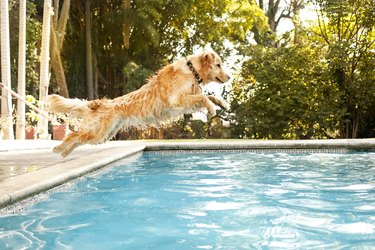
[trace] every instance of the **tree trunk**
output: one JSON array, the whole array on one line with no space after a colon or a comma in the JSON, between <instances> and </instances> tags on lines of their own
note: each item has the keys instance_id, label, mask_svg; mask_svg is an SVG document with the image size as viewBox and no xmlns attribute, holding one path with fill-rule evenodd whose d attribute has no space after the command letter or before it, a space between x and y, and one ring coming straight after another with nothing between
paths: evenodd
<instances>
[{"instance_id":1,"label":"tree trunk","mask_svg":"<svg viewBox=\"0 0 375 250\"><path fill-rule=\"evenodd\" d=\"M64 0L60 16L57 20L56 16L58 16L58 0L55 0L55 19L54 22L51 22L51 47L50 45L51 51L51 63L52 69L56 77L57 83L60 89L59 94L65 97L69 97L69 94L65 76L65 74L61 58L61 52L64 39L67 21L69 17L70 0Z\"/></svg>"},{"instance_id":2,"label":"tree trunk","mask_svg":"<svg viewBox=\"0 0 375 250\"><path fill-rule=\"evenodd\" d=\"M357 138L358 130L359 122L359 118L357 113L355 117L353 120L352 134L352 138L354 139Z\"/></svg>"},{"instance_id":3,"label":"tree trunk","mask_svg":"<svg viewBox=\"0 0 375 250\"><path fill-rule=\"evenodd\" d=\"M124 12L126 16L124 22L124 28L123 33L124 39L124 43L126 50L128 50L130 45L129 39L130 37L130 19L128 15L128 13L131 7L130 2L130 0L124 0Z\"/></svg>"},{"instance_id":4,"label":"tree trunk","mask_svg":"<svg viewBox=\"0 0 375 250\"><path fill-rule=\"evenodd\" d=\"M53 22L54 26L57 26L57 24L59 17L58 12L59 14L59 0L53 0L53 5L54 15Z\"/></svg>"},{"instance_id":5,"label":"tree trunk","mask_svg":"<svg viewBox=\"0 0 375 250\"><path fill-rule=\"evenodd\" d=\"M26 63L26 0L20 0L19 21L19 40L18 63L18 87L17 91L19 95L23 98L25 98L25 86L26 66L25 61ZM17 139L25 139L25 103L19 100L17 102L17 113L16 136Z\"/></svg>"},{"instance_id":6,"label":"tree trunk","mask_svg":"<svg viewBox=\"0 0 375 250\"><path fill-rule=\"evenodd\" d=\"M270 28L273 33L276 33L276 17L277 7L279 6L275 6L274 0L269 0L267 15Z\"/></svg>"},{"instance_id":7,"label":"tree trunk","mask_svg":"<svg viewBox=\"0 0 375 250\"><path fill-rule=\"evenodd\" d=\"M69 94L66 81L64 70L58 46L58 41L56 35L56 34L53 23L51 21L51 30L50 28L51 35L50 33L51 39L50 39L51 44L50 49L51 47L51 63L52 69L56 77L57 83L60 89L59 94L65 97L69 97Z\"/></svg>"},{"instance_id":8,"label":"tree trunk","mask_svg":"<svg viewBox=\"0 0 375 250\"><path fill-rule=\"evenodd\" d=\"M350 138L350 127L352 126L352 122L350 106L348 102L349 102L350 94L348 90L347 84L347 80L345 74L345 70L342 68L337 68L339 69L335 69L333 74L339 90L343 92L344 94L342 102L342 107L347 113L347 114L340 118L340 137L346 139Z\"/></svg>"},{"instance_id":9,"label":"tree trunk","mask_svg":"<svg viewBox=\"0 0 375 250\"><path fill-rule=\"evenodd\" d=\"M11 79L10 56L9 28L9 25L8 0L1 0L0 16L1 22L0 26L1 34L1 67L2 83L9 88L11 88ZM4 89L2 89L1 110L1 125L4 135L4 139L14 139L13 125L12 116L12 98L10 93Z\"/></svg>"},{"instance_id":10,"label":"tree trunk","mask_svg":"<svg viewBox=\"0 0 375 250\"><path fill-rule=\"evenodd\" d=\"M279 6L280 0L269 0L267 6L267 10L263 1L260 0L258 3L258 7L263 10L268 18L268 23L270 28L270 32L265 33L264 35L260 35L260 33L257 27L255 25L252 29L252 30L254 34L254 39L258 45L259 44L274 47L278 46L277 45L272 34L276 33L277 29L278 23L282 17L277 18L276 15L279 8Z\"/></svg>"},{"instance_id":11,"label":"tree trunk","mask_svg":"<svg viewBox=\"0 0 375 250\"><path fill-rule=\"evenodd\" d=\"M94 99L98 99L99 98L98 91L98 70L97 59L97 55L98 54L94 53L93 58L93 81L94 95Z\"/></svg>"},{"instance_id":12,"label":"tree trunk","mask_svg":"<svg viewBox=\"0 0 375 250\"><path fill-rule=\"evenodd\" d=\"M89 100L93 100L94 98L93 76L92 56L91 27L91 0L85 0L85 27L86 47L86 71L87 91L87 97Z\"/></svg>"},{"instance_id":13,"label":"tree trunk","mask_svg":"<svg viewBox=\"0 0 375 250\"><path fill-rule=\"evenodd\" d=\"M301 42L300 35L302 30L301 26L302 28L300 17L300 11L302 7L301 3L297 0L295 0L292 2L293 12L293 16L292 20L294 27L294 44L300 44Z\"/></svg>"},{"instance_id":14,"label":"tree trunk","mask_svg":"<svg viewBox=\"0 0 375 250\"><path fill-rule=\"evenodd\" d=\"M69 0L64 0L62 8L58 22L57 29L56 28L57 35L58 47L58 51L61 52L65 35L66 33L66 25L69 18L70 4L71 1Z\"/></svg>"},{"instance_id":15,"label":"tree trunk","mask_svg":"<svg viewBox=\"0 0 375 250\"><path fill-rule=\"evenodd\" d=\"M46 111L47 109L47 101L49 82L49 55L50 34L51 12L52 14L51 0L44 0L43 18L42 35L42 41L40 59L40 77L39 98L39 102L41 110ZM38 122L38 137L43 139L48 138L48 119L44 117L40 116Z\"/></svg>"},{"instance_id":16,"label":"tree trunk","mask_svg":"<svg viewBox=\"0 0 375 250\"><path fill-rule=\"evenodd\" d=\"M258 3L259 1L259 8L264 9L264 5L263 0L259 0Z\"/></svg>"}]
</instances>

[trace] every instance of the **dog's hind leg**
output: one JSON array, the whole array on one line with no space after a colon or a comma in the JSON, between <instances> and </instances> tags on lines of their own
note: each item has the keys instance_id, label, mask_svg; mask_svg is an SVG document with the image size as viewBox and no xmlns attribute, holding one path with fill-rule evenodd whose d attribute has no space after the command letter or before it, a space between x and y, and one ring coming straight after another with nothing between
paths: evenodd
<instances>
[{"instance_id":1,"label":"dog's hind leg","mask_svg":"<svg viewBox=\"0 0 375 250\"><path fill-rule=\"evenodd\" d=\"M59 148L55 151L59 150L64 158L69 154L76 148L81 145L86 144L98 144L103 143L107 141L113 137L122 126L121 120L115 117L111 117L111 119L103 119L100 124L98 129L94 131L93 130L85 132L74 132L68 135L66 139L64 139L64 143L65 143L64 147Z\"/></svg>"},{"instance_id":2,"label":"dog's hind leg","mask_svg":"<svg viewBox=\"0 0 375 250\"><path fill-rule=\"evenodd\" d=\"M55 147L53 150L54 153L62 153L63 158L64 157L68 155L72 150L82 144L80 138L84 137L85 139L89 139L89 132L72 132L66 136L61 144Z\"/></svg>"},{"instance_id":3,"label":"dog's hind leg","mask_svg":"<svg viewBox=\"0 0 375 250\"><path fill-rule=\"evenodd\" d=\"M63 143L61 143L53 148L53 152L56 153L60 153L64 151L67 146L71 143L71 138L75 132L73 132L69 134L65 136L65 137L62 142Z\"/></svg>"},{"instance_id":4,"label":"dog's hind leg","mask_svg":"<svg viewBox=\"0 0 375 250\"><path fill-rule=\"evenodd\" d=\"M70 134L73 134L72 137L68 138L70 141L65 147L61 154L64 158L65 157L69 154L76 148L81 145L86 144L90 144L90 141L96 137L95 133L89 132L74 132Z\"/></svg>"}]
</instances>

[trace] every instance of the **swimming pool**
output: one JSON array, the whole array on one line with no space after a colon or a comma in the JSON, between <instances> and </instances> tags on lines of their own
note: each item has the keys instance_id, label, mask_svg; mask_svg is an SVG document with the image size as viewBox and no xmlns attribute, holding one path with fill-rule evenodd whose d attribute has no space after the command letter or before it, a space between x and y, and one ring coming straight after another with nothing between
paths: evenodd
<instances>
[{"instance_id":1,"label":"swimming pool","mask_svg":"<svg viewBox=\"0 0 375 250\"><path fill-rule=\"evenodd\" d=\"M240 151L236 152L166 153L144 153L134 161L118 162L111 167L93 176L85 177L66 190L52 194L48 198L29 207L21 214L0 217L0 249L40 248L45 249L205 249L292 248L341 248L350 247L363 249L375 247L375 153L363 152L330 154L326 153L295 154L279 153L254 153Z\"/></svg>"}]
</instances>

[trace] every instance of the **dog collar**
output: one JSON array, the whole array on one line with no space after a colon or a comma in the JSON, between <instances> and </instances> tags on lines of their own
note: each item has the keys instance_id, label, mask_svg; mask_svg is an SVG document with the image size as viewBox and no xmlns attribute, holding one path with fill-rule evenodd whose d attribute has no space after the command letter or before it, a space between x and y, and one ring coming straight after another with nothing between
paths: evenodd
<instances>
[{"instance_id":1,"label":"dog collar","mask_svg":"<svg viewBox=\"0 0 375 250\"><path fill-rule=\"evenodd\" d=\"M198 84L201 84L203 81L201 77L200 77L198 73L195 69L191 61L189 60L188 59L186 63L192 73L193 73L194 77Z\"/></svg>"}]
</instances>

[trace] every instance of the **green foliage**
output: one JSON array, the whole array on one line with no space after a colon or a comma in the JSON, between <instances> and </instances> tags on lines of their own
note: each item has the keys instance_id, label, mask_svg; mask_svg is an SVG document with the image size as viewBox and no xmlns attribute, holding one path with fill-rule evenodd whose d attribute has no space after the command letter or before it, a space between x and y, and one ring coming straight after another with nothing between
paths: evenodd
<instances>
[{"instance_id":1,"label":"green foliage","mask_svg":"<svg viewBox=\"0 0 375 250\"><path fill-rule=\"evenodd\" d=\"M346 113L339 120L341 128L341 137L357 137L358 129L364 126L360 125L368 121L363 117L370 112L368 108L373 105L375 98L374 74L375 66L374 62L375 40L375 2L372 0L346 0L342 1L332 0L315 0L314 2L317 7L317 12L319 16L318 28L313 29L328 49L326 56L329 68L329 73L330 79L336 83L339 90L343 92L341 100L341 104Z\"/></svg>"},{"instance_id":2,"label":"green foliage","mask_svg":"<svg viewBox=\"0 0 375 250\"><path fill-rule=\"evenodd\" d=\"M226 30L225 34L227 34L226 39L228 39L232 42L237 43L247 44L250 40L251 32L249 32L253 29L254 25L260 33L259 35L264 36L267 31L269 31L269 27L267 22L267 18L264 13L253 1L245 1L237 0L232 2L231 0L227 10L225 26Z\"/></svg>"},{"instance_id":3,"label":"green foliage","mask_svg":"<svg viewBox=\"0 0 375 250\"><path fill-rule=\"evenodd\" d=\"M146 79L151 76L154 72L148 69L138 65L133 62L129 62L124 68L124 73L126 77L128 83L124 85L124 93L128 93L137 89L141 87Z\"/></svg>"},{"instance_id":4,"label":"green foliage","mask_svg":"<svg viewBox=\"0 0 375 250\"><path fill-rule=\"evenodd\" d=\"M98 96L112 98L132 91L144 84L148 77L164 65L209 44L225 59L235 49L246 59L243 65L229 65L239 71L239 76L235 78L230 94L232 112L227 118L232 122L232 137L263 138L290 138L375 137L375 2L371 0L309 0L319 18L307 27L299 27L298 39L293 39L294 31L278 36L270 27L268 18L253 0L177 0L173 1L157 0L143 0L131 1L131 9L124 9L124 0L92 0L91 6L94 77L98 84ZM71 1L67 30L61 55L71 96L86 98L85 20L84 1ZM43 1L27 1L27 92L35 95L39 83L38 52L40 41ZM231 134L220 124L213 129L214 125L186 118L165 131L164 137L203 138L209 136L220 137ZM16 87L17 79L18 32L11 32L12 88ZM18 31L18 1L10 1L10 30ZM130 24L130 48L126 48L124 42L124 24ZM55 86L52 80L50 91L55 92ZM298 23L298 15L294 15L293 22Z\"/></svg>"},{"instance_id":5,"label":"green foliage","mask_svg":"<svg viewBox=\"0 0 375 250\"><path fill-rule=\"evenodd\" d=\"M41 23L38 14L36 10L36 4L32 2L27 1L26 10L26 81L26 88L27 92L33 95L37 93L37 89L39 85L39 77L38 66L39 62L38 53L38 49L40 45L41 33ZM11 77L12 87L16 89L18 76L18 40L19 32L18 34L19 26L19 4L17 0L9 5L9 17L10 31L15 31L10 33L11 57Z\"/></svg>"},{"instance_id":6,"label":"green foliage","mask_svg":"<svg viewBox=\"0 0 375 250\"><path fill-rule=\"evenodd\" d=\"M337 130L337 116L341 113L338 101L341 94L329 81L325 81L324 71L326 70L323 58L319 50L314 50L307 46L294 46L278 48L265 48L261 46L256 46L249 49L250 59L244 63L240 77L233 85L231 106L237 117L234 122L234 130L238 137L279 139L318 138L334 137L333 131Z\"/></svg>"},{"instance_id":7,"label":"green foliage","mask_svg":"<svg viewBox=\"0 0 375 250\"><path fill-rule=\"evenodd\" d=\"M315 0L316 12L319 18L312 26L305 28L306 35L301 34L301 44L293 45L285 39L282 46L278 48L269 48L262 46L248 46L240 51L249 57L242 67L240 76L234 83L231 95L232 110L236 113L232 119L234 135L239 137L258 138L308 138L355 137L359 136L364 137L374 136L375 126L375 115L374 111L375 103L375 52L375 18L373 14L375 9L375 2L367 0L347 0L343 1L327 0Z\"/></svg>"},{"instance_id":8,"label":"green foliage","mask_svg":"<svg viewBox=\"0 0 375 250\"><path fill-rule=\"evenodd\" d=\"M29 126L33 126L37 125L37 123L39 119L38 115L34 110L27 106L26 114L25 114L28 127ZM26 95L25 98L26 101L31 104L38 107L39 106L39 102L38 101L34 96L30 95Z\"/></svg>"},{"instance_id":9,"label":"green foliage","mask_svg":"<svg viewBox=\"0 0 375 250\"><path fill-rule=\"evenodd\" d=\"M150 74L171 61L183 55L191 54L195 48L209 44L219 52L224 52L224 43L229 40L235 44L248 42L250 31L253 25L258 25L260 30L265 30L267 21L262 11L250 1L188 0L169 1L159 0L147 1L149 0L131 1L131 8L127 10L123 9L123 0L92 1L93 37L93 50L96 61L99 80L99 96L115 97L137 88L144 83ZM84 4L79 1L72 1L68 32L64 46L63 54L66 64L69 89L73 96L84 96L85 71L84 48L85 44L84 31ZM130 49L125 49L123 32L125 23L130 24ZM135 64L139 67L130 74L126 71L130 62Z\"/></svg>"}]
</instances>

